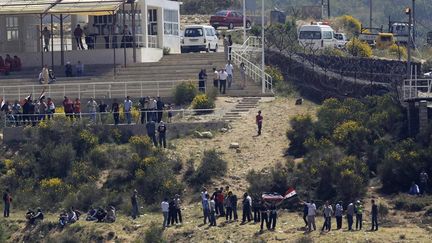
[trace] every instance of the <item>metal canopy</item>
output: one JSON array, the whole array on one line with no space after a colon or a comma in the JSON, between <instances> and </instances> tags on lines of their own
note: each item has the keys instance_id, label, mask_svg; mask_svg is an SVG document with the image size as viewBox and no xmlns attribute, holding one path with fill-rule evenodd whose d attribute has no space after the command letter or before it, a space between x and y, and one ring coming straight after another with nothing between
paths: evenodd
<instances>
[{"instance_id":1,"label":"metal canopy","mask_svg":"<svg viewBox=\"0 0 432 243\"><path fill-rule=\"evenodd\" d=\"M81 13L87 15L108 15L118 10L121 4L125 2L124 0L0 0L0 15L11 15L34 14L79 14Z\"/></svg>"}]
</instances>

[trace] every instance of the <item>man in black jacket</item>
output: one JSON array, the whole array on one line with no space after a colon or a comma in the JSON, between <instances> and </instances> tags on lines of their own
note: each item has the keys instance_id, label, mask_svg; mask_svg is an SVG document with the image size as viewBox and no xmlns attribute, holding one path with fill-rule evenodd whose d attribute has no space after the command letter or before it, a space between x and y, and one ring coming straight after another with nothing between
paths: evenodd
<instances>
[{"instance_id":1,"label":"man in black jacket","mask_svg":"<svg viewBox=\"0 0 432 243\"><path fill-rule=\"evenodd\" d=\"M156 146L157 147L158 145L155 133L156 131L156 125L154 121L152 120L150 121L146 124L146 126L147 134L150 138L154 144L154 146Z\"/></svg>"},{"instance_id":2,"label":"man in black jacket","mask_svg":"<svg viewBox=\"0 0 432 243\"><path fill-rule=\"evenodd\" d=\"M165 105L164 104L160 97L157 97L157 101L156 105L157 111L157 122L160 123L162 119L163 115L163 110Z\"/></svg>"},{"instance_id":3,"label":"man in black jacket","mask_svg":"<svg viewBox=\"0 0 432 243\"><path fill-rule=\"evenodd\" d=\"M162 147L162 145L165 149L166 147L166 130L167 130L166 126L163 121L161 121L158 127L159 139L159 146Z\"/></svg>"}]
</instances>

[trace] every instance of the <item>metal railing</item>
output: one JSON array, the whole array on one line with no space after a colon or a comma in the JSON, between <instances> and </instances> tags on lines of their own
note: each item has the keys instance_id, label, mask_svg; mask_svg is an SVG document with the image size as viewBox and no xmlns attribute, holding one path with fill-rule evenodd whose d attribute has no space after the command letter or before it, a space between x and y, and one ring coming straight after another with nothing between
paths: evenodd
<instances>
[{"instance_id":1,"label":"metal railing","mask_svg":"<svg viewBox=\"0 0 432 243\"><path fill-rule=\"evenodd\" d=\"M183 118L191 116L213 114L217 111L223 110L220 108L216 108L214 109L186 109L154 110L141 111L137 110L129 112L120 111L116 112L109 111L105 112L91 112L67 113L53 113L31 114L14 114L10 113L6 114L2 113L1 115L4 123L4 127L17 127L31 125L36 125L44 121L66 117L67 118L74 122L95 124L100 125L139 124L144 124L151 120L157 121L158 112L162 112L162 121L169 123L178 121ZM130 123L128 120L127 112L130 116Z\"/></svg>"},{"instance_id":2,"label":"metal railing","mask_svg":"<svg viewBox=\"0 0 432 243\"><path fill-rule=\"evenodd\" d=\"M410 100L420 98L432 98L432 78L426 79L418 79L416 75L415 77L412 78L407 80L403 80L403 85L402 89L403 95L404 100Z\"/></svg>"},{"instance_id":3,"label":"metal railing","mask_svg":"<svg viewBox=\"0 0 432 243\"><path fill-rule=\"evenodd\" d=\"M77 83L73 82L69 83L58 83L42 85L27 85L5 86L1 86L0 89L3 99L7 100L10 99L16 99L21 100L25 98L30 94L37 95L44 90L47 97L56 97L71 96L81 98L99 97L110 98L116 98L129 96L140 97L146 96L151 94L152 96L156 95L158 96L163 92L172 91L176 85L184 82L188 82L191 80L174 80L172 81L116 81L85 83Z\"/></svg>"}]
</instances>

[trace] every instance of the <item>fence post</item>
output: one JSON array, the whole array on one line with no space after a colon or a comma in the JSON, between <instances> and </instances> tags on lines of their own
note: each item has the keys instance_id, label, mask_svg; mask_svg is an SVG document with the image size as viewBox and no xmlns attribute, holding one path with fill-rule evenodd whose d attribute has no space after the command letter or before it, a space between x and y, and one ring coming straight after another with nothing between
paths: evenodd
<instances>
[{"instance_id":1,"label":"fence post","mask_svg":"<svg viewBox=\"0 0 432 243\"><path fill-rule=\"evenodd\" d=\"M127 97L127 82L124 82L124 87L125 93L124 97Z\"/></svg>"},{"instance_id":2,"label":"fence post","mask_svg":"<svg viewBox=\"0 0 432 243\"><path fill-rule=\"evenodd\" d=\"M95 88L95 84L93 84L93 98L96 99L96 94L95 93L96 89Z\"/></svg>"},{"instance_id":3,"label":"fence post","mask_svg":"<svg viewBox=\"0 0 432 243\"><path fill-rule=\"evenodd\" d=\"M21 101L21 89L19 85L18 87L18 93L19 101Z\"/></svg>"},{"instance_id":4,"label":"fence post","mask_svg":"<svg viewBox=\"0 0 432 243\"><path fill-rule=\"evenodd\" d=\"M159 88L160 90L159 81L156 81L157 83L157 94L158 98L160 95L160 91Z\"/></svg>"},{"instance_id":5,"label":"fence post","mask_svg":"<svg viewBox=\"0 0 432 243\"><path fill-rule=\"evenodd\" d=\"M66 96L66 90L64 89L66 89L64 84L63 86L63 96Z\"/></svg>"},{"instance_id":6,"label":"fence post","mask_svg":"<svg viewBox=\"0 0 432 243\"><path fill-rule=\"evenodd\" d=\"M80 84L78 84L78 98L81 99L81 93Z\"/></svg>"},{"instance_id":7,"label":"fence post","mask_svg":"<svg viewBox=\"0 0 432 243\"><path fill-rule=\"evenodd\" d=\"M141 81L140 84L140 97L143 97L143 81Z\"/></svg>"},{"instance_id":8,"label":"fence post","mask_svg":"<svg viewBox=\"0 0 432 243\"><path fill-rule=\"evenodd\" d=\"M112 94L111 90L112 86L111 84L112 83L108 84L108 95L110 99L112 98Z\"/></svg>"},{"instance_id":9,"label":"fence post","mask_svg":"<svg viewBox=\"0 0 432 243\"><path fill-rule=\"evenodd\" d=\"M48 92L48 96L51 97L52 96L51 93L51 85L47 86L49 87Z\"/></svg>"}]
</instances>

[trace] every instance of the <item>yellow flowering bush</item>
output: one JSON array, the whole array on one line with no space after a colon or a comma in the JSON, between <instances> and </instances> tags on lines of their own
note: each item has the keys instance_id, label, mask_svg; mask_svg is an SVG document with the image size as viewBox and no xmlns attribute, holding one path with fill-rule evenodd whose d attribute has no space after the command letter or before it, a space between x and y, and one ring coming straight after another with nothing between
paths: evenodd
<instances>
[{"instance_id":1,"label":"yellow flowering bush","mask_svg":"<svg viewBox=\"0 0 432 243\"><path fill-rule=\"evenodd\" d=\"M192 104L192 108L195 109L212 109L215 107L215 103L205 94L199 94L193 99Z\"/></svg>"}]
</instances>

